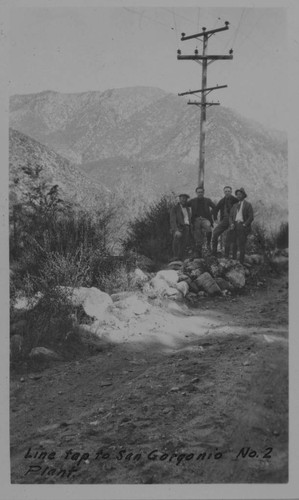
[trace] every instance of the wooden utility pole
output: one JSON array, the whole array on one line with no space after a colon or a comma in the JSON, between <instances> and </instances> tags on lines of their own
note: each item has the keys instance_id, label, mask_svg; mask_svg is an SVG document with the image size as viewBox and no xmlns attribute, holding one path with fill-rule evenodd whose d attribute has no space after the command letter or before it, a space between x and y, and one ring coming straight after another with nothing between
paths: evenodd
<instances>
[{"instance_id":1,"label":"wooden utility pole","mask_svg":"<svg viewBox=\"0 0 299 500\"><path fill-rule=\"evenodd\" d=\"M220 31L229 30L229 23L225 21L225 27L207 31L205 27L202 28L202 32L194 35L186 36L182 33L181 41L189 40L195 38L201 40L203 44L203 48L202 55L199 55L197 48L194 52L194 55L182 55L180 50L177 51L177 60L194 60L202 64L202 88L199 90L186 92L178 94L180 96L201 93L201 101L189 101L188 104L193 104L201 107L200 132L199 168L198 179L198 187L204 187L204 176L205 154L206 117L206 106L219 105L219 102L215 103L206 101L206 97L212 90L228 87L225 85L207 88L207 69L208 65L216 60L220 60L222 59L229 60L233 59L232 50L230 50L229 55L208 55L206 54L209 37Z\"/></svg>"}]
</instances>

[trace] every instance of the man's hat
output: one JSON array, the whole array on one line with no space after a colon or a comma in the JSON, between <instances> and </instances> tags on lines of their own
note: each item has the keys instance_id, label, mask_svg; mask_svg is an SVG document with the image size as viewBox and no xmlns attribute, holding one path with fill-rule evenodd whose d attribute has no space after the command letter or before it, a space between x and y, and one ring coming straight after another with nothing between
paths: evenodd
<instances>
[{"instance_id":1,"label":"man's hat","mask_svg":"<svg viewBox=\"0 0 299 500\"><path fill-rule=\"evenodd\" d=\"M179 194L179 198L182 197L190 198L191 197L187 194L183 193L184 194Z\"/></svg>"},{"instance_id":2,"label":"man's hat","mask_svg":"<svg viewBox=\"0 0 299 500\"><path fill-rule=\"evenodd\" d=\"M243 187L242 187L240 188L235 191L235 195L238 193L236 192L241 192L243 195L245 199L247 196L247 195Z\"/></svg>"}]
</instances>

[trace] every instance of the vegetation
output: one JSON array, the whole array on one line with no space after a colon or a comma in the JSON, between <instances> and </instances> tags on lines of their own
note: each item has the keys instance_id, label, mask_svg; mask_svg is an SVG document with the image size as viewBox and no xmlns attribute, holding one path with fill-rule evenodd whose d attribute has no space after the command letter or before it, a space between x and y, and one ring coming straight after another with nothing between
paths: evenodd
<instances>
[{"instance_id":1,"label":"vegetation","mask_svg":"<svg viewBox=\"0 0 299 500\"><path fill-rule=\"evenodd\" d=\"M91 212L70 204L61 198L59 187L55 185L49 185L42 179L40 166L32 167L28 164L23 170L27 179L26 188L19 197L11 197L10 214L10 261L11 275L10 292L11 322L16 330L16 323L24 325L21 338L22 342L21 348L15 341L15 359L26 359L32 348L39 346L59 348L59 352L64 352L70 338L75 338L79 346L78 324L79 309L74 307L71 298L72 290L76 287L96 287L109 293L131 289L131 270L138 258L149 258L157 268L170 260L172 253L172 238L170 232L169 213L175 202L174 194L162 196L160 200L153 202L148 209L141 210L137 198L133 204L131 197L128 202L136 218L129 223L123 243L121 256L114 256L113 245L119 244L115 229L122 226L120 202L108 206L104 204L101 209ZM248 245L249 253L261 253L268 258L277 249L287 248L288 244L288 223L282 223L277 231L269 230L266 225L255 221ZM13 307L20 296L35 305L20 313ZM14 340L17 336L14 330ZM38 293L39 300L35 301Z\"/></svg>"},{"instance_id":2,"label":"vegetation","mask_svg":"<svg viewBox=\"0 0 299 500\"><path fill-rule=\"evenodd\" d=\"M288 222L282 222L278 229L270 229L265 225L259 222L255 221L252 226L252 231L251 235L249 239L248 251L251 253L258 253L262 254L268 258L276 249L281 249L288 248Z\"/></svg>"},{"instance_id":3,"label":"vegetation","mask_svg":"<svg viewBox=\"0 0 299 500\"><path fill-rule=\"evenodd\" d=\"M146 210L144 214L138 217L129 225L128 236L124 243L125 250L132 250L151 259L156 262L161 263L169 261L171 256L172 238L170 233L169 214L171 207L175 204L174 195L164 195L158 202L154 203Z\"/></svg>"},{"instance_id":4,"label":"vegetation","mask_svg":"<svg viewBox=\"0 0 299 500\"><path fill-rule=\"evenodd\" d=\"M27 188L18 200L14 199L10 208L10 266L11 270L10 289L11 323L21 319L13 306L19 296L26 297L29 302L34 300L38 292L42 297L35 307L22 314L22 320L26 321L25 341L22 348L23 355L26 356L32 348L39 345L50 346L66 340L70 333L74 331L74 316L76 312L70 300L70 294L73 287L88 286L95 286L104 291L112 292L111 282L119 290L129 286L128 271L131 265L130 259L126 257L119 259L112 255L111 246L111 235L115 212L113 208L104 206L100 209L91 213L73 206L62 199L57 185L51 186L41 179L42 168L38 166L31 168L29 164L24 170L28 179Z\"/></svg>"}]
</instances>

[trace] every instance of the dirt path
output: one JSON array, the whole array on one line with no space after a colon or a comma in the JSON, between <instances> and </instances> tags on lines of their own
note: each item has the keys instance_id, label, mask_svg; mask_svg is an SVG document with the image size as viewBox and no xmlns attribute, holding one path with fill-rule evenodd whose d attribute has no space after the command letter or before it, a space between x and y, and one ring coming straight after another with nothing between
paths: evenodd
<instances>
[{"instance_id":1,"label":"dirt path","mask_svg":"<svg viewBox=\"0 0 299 500\"><path fill-rule=\"evenodd\" d=\"M11 466L13 483L238 483L288 482L288 406L287 277L270 280L267 285L230 300L220 298L201 302L199 309L192 309L194 321L202 318L204 329L199 336L187 327L191 317L180 318L187 326L184 333L167 344L165 332L161 344L157 343L157 334L153 343L132 340L125 343L105 344L102 352L88 359L55 365L40 373L11 374Z\"/></svg>"}]
</instances>

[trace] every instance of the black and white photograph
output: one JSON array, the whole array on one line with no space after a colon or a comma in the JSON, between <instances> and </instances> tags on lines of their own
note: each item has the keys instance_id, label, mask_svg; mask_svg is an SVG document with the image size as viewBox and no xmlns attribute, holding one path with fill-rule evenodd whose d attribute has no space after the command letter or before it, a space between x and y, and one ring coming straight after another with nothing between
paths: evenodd
<instances>
[{"instance_id":1,"label":"black and white photograph","mask_svg":"<svg viewBox=\"0 0 299 500\"><path fill-rule=\"evenodd\" d=\"M289 381L289 239L288 145L289 115L287 81L290 26L290 16L283 2L225 4L126 2L39 2L11 2L8 19L8 157L9 331L8 336L9 394L9 461L11 486L48 485L70 486L76 499L76 485L110 486L120 486L117 498L122 498L127 486L143 486L139 498L171 498L153 493L152 486L171 486L172 498L199 498L199 487L219 487L213 497L225 498L227 485L269 486L258 499L277 496L290 482ZM115 498L94 493L89 498ZM179 488L188 485L193 488L184 493ZM298 67L299 53L292 63Z\"/></svg>"}]
</instances>

